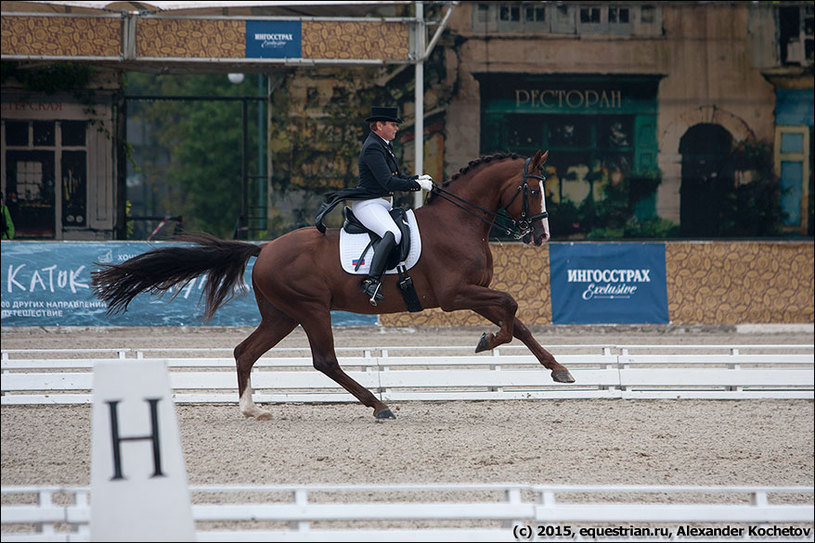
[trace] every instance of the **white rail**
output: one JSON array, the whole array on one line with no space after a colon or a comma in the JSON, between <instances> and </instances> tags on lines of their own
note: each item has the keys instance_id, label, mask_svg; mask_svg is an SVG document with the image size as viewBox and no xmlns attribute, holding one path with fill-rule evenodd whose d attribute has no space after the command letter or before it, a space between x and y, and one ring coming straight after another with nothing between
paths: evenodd
<instances>
[{"instance_id":1,"label":"white rail","mask_svg":"<svg viewBox=\"0 0 815 543\"><path fill-rule=\"evenodd\" d=\"M728 542L750 540L749 529L755 536L782 524L798 524L791 540L811 540L813 520L813 488L756 486L734 487L691 486L545 486L509 483L501 484L202 486L190 486L198 541L360 541L364 540L455 541L516 541L520 539L540 539L536 534L562 535L571 540L594 540L599 522L641 532L633 539L686 540L678 526L688 523L727 523L731 531L741 530L742 538L727 537ZM89 541L90 487L52 487L8 487L2 489L2 541ZM668 525L658 531L654 524ZM225 531L223 523L232 523ZM219 523L215 530L210 523Z\"/></svg>"},{"instance_id":2,"label":"white rail","mask_svg":"<svg viewBox=\"0 0 815 543\"><path fill-rule=\"evenodd\" d=\"M390 347L341 349L340 363L351 376L385 401L606 398L678 398L739 399L762 398L815 399L815 348L811 345L572 345L550 347L559 361L569 368L576 381L572 384L555 383L531 354L502 354L525 347L507 346L485 354L441 354L471 351L469 347ZM115 360L125 363L136 359L161 358L171 370L171 382L176 403L237 403L234 358L216 355L232 349L123 349L67 350L2 350L2 405L53 404L86 404L92 401L93 365L100 360ZM252 377L255 402L350 402L356 400L324 375L312 369L311 357L302 349L274 349L274 357L268 355L257 362ZM41 355L63 355L56 358Z\"/></svg>"}]
</instances>

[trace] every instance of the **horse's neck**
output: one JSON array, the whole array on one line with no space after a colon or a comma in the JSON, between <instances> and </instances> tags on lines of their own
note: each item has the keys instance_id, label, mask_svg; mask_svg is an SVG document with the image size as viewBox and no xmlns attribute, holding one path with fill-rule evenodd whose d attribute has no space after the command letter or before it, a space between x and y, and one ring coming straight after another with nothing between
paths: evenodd
<instances>
[{"instance_id":1,"label":"horse's neck","mask_svg":"<svg viewBox=\"0 0 815 543\"><path fill-rule=\"evenodd\" d=\"M467 231L474 232L482 232L484 236L489 232L490 226L499 207L500 184L482 171L481 176L470 179L459 179L453 182L447 190L451 193L445 197L437 195L436 200L432 205L419 208L417 218L424 215L434 223L444 225L452 232L456 232L455 225L467 225Z\"/></svg>"},{"instance_id":2,"label":"horse's neck","mask_svg":"<svg viewBox=\"0 0 815 543\"><path fill-rule=\"evenodd\" d=\"M474 206L488 211L492 213L496 213L499 207L501 184L496 179L495 168L475 172L470 179L460 179L450 187L450 192L462 200L470 203L472 206L464 206L475 212ZM483 211L479 215L484 215Z\"/></svg>"}]
</instances>

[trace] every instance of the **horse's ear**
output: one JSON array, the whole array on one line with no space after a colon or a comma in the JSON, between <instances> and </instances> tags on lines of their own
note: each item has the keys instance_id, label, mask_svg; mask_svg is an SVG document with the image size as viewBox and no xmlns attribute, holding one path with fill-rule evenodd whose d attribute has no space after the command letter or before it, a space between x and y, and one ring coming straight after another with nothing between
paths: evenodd
<instances>
[{"instance_id":1,"label":"horse's ear","mask_svg":"<svg viewBox=\"0 0 815 543\"><path fill-rule=\"evenodd\" d=\"M539 150L537 150L531 161L532 171L534 171L542 167L546 161L548 157L548 149L544 154Z\"/></svg>"}]
</instances>

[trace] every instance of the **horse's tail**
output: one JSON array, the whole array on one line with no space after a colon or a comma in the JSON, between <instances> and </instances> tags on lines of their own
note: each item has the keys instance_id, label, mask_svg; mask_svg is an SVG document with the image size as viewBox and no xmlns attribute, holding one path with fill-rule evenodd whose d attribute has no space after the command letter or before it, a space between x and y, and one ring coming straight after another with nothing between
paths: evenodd
<instances>
[{"instance_id":1,"label":"horse's tail","mask_svg":"<svg viewBox=\"0 0 815 543\"><path fill-rule=\"evenodd\" d=\"M140 293L162 294L177 285L182 285L173 296L178 295L186 284L204 273L208 274L204 290L206 294L205 320L209 321L220 306L233 298L236 289L245 288L243 277L249 258L259 256L262 246L246 242L222 240L207 234L187 234L175 238L180 241L196 243L197 247L170 247L155 249L129 259L121 264L97 264L102 268L91 273L91 284L95 295L108 303L108 315L125 311L132 300Z\"/></svg>"}]
</instances>

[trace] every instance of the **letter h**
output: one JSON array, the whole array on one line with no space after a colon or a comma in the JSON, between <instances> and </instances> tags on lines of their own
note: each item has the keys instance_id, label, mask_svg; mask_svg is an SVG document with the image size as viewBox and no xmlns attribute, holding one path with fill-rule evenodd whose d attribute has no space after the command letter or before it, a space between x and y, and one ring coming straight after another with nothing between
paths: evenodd
<instances>
[{"instance_id":1,"label":"letter h","mask_svg":"<svg viewBox=\"0 0 815 543\"><path fill-rule=\"evenodd\" d=\"M152 440L153 452L154 472L151 477L156 477L165 476L162 472L161 465L160 444L158 430L158 418L157 405L161 398L145 399L150 405L150 410L152 433L145 436L140 436L120 437L117 406L121 401L107 401L110 408L110 412L113 452L114 474L111 480L123 479L121 461L121 441L131 441Z\"/></svg>"}]
</instances>

